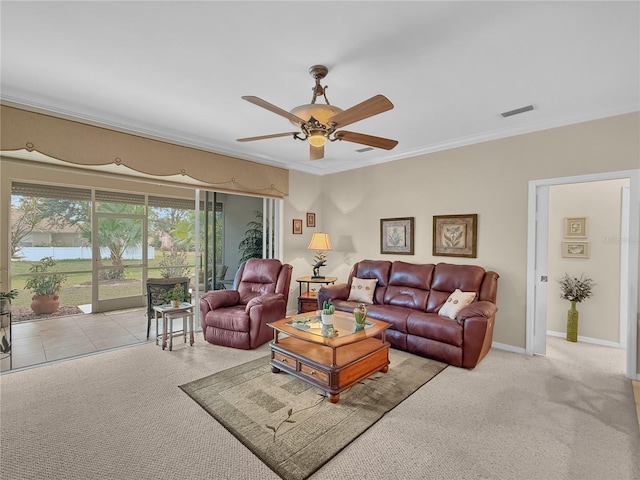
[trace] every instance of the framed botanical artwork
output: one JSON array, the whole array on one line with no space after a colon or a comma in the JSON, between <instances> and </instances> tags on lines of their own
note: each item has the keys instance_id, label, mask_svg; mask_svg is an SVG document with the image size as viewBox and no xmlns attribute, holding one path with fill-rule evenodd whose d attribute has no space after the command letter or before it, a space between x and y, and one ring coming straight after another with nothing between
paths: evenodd
<instances>
[{"instance_id":1,"label":"framed botanical artwork","mask_svg":"<svg viewBox=\"0 0 640 480\"><path fill-rule=\"evenodd\" d=\"M466 214L464 215L447 215L433 216L433 239L432 254L435 256L443 256L466 257L476 258L477 254L477 214Z\"/></svg>"},{"instance_id":2,"label":"framed botanical artwork","mask_svg":"<svg viewBox=\"0 0 640 480\"><path fill-rule=\"evenodd\" d=\"M315 228L316 226L316 218L315 213L307 213L306 216L306 226L308 227Z\"/></svg>"},{"instance_id":3,"label":"framed botanical artwork","mask_svg":"<svg viewBox=\"0 0 640 480\"><path fill-rule=\"evenodd\" d=\"M583 240L566 240L562 242L562 257L571 258L590 258L590 242Z\"/></svg>"},{"instance_id":4,"label":"framed botanical artwork","mask_svg":"<svg viewBox=\"0 0 640 480\"><path fill-rule=\"evenodd\" d=\"M292 222L292 230L293 234L302 234L303 224L303 223L302 219L293 219Z\"/></svg>"},{"instance_id":5,"label":"framed botanical artwork","mask_svg":"<svg viewBox=\"0 0 640 480\"><path fill-rule=\"evenodd\" d=\"M380 238L381 246L380 248L381 254L399 254L414 255L414 217L408 217L406 218L393 218L380 220Z\"/></svg>"},{"instance_id":6,"label":"framed botanical artwork","mask_svg":"<svg viewBox=\"0 0 640 480\"><path fill-rule=\"evenodd\" d=\"M587 238L587 217L564 217L564 238Z\"/></svg>"}]
</instances>

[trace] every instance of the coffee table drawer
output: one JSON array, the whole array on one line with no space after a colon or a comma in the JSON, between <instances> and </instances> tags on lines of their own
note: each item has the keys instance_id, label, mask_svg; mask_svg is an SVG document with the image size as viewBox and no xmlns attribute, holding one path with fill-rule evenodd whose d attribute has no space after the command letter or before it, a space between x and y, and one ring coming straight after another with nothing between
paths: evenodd
<instances>
[{"instance_id":1,"label":"coffee table drawer","mask_svg":"<svg viewBox=\"0 0 640 480\"><path fill-rule=\"evenodd\" d=\"M312 378L317 382L327 385L329 385L329 376L327 373L310 366L300 361L299 366L300 372Z\"/></svg>"},{"instance_id":2,"label":"coffee table drawer","mask_svg":"<svg viewBox=\"0 0 640 480\"><path fill-rule=\"evenodd\" d=\"M290 368L295 370L296 364L296 359L293 357L282 353L278 351L273 351L273 360L284 364Z\"/></svg>"}]
</instances>

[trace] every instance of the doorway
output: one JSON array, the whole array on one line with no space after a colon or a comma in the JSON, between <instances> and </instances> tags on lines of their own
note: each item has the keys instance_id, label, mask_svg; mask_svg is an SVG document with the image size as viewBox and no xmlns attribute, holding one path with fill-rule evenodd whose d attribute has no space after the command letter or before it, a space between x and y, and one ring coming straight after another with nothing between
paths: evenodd
<instances>
[{"instance_id":1,"label":"doorway","mask_svg":"<svg viewBox=\"0 0 640 480\"><path fill-rule=\"evenodd\" d=\"M638 232L640 185L640 170L616 172L541 180L529 182L528 234L527 281L526 340L526 353L530 355L537 354L545 354L546 348L547 316L546 306L547 302L547 288L549 277L547 269L549 254L547 250L549 214L549 186L562 185L620 179L629 179L629 188L622 211L622 232L619 238L621 251L620 306L626 322L627 377L638 380L637 365L637 326L636 321L638 309L637 301L638 283L638 263L637 236L631 236L629 232ZM637 248L628 248L635 244Z\"/></svg>"}]
</instances>

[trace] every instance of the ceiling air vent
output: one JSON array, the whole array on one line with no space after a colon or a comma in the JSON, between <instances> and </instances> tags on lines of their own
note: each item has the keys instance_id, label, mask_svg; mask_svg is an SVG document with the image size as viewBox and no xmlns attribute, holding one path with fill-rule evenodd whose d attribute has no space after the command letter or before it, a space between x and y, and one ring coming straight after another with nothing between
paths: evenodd
<instances>
[{"instance_id":1,"label":"ceiling air vent","mask_svg":"<svg viewBox=\"0 0 640 480\"><path fill-rule=\"evenodd\" d=\"M356 152L361 153L362 153L373 150L373 148L371 147L364 147L366 148L357 149Z\"/></svg>"},{"instance_id":2,"label":"ceiling air vent","mask_svg":"<svg viewBox=\"0 0 640 480\"><path fill-rule=\"evenodd\" d=\"M511 116L520 114L534 109L533 105L529 105L524 107L501 113L501 116L505 118Z\"/></svg>"}]
</instances>

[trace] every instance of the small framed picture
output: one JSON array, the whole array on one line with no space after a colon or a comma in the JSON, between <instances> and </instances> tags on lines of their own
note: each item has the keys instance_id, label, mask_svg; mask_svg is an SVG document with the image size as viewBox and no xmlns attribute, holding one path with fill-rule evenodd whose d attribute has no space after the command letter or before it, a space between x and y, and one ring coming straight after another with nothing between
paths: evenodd
<instances>
[{"instance_id":1,"label":"small framed picture","mask_svg":"<svg viewBox=\"0 0 640 480\"><path fill-rule=\"evenodd\" d=\"M567 238L587 238L587 217L564 217L564 236Z\"/></svg>"},{"instance_id":2,"label":"small framed picture","mask_svg":"<svg viewBox=\"0 0 640 480\"><path fill-rule=\"evenodd\" d=\"M307 213L306 216L306 226L311 228L315 228L316 226L316 218L315 213Z\"/></svg>"},{"instance_id":3,"label":"small framed picture","mask_svg":"<svg viewBox=\"0 0 640 480\"><path fill-rule=\"evenodd\" d=\"M293 234L302 234L303 227L303 223L302 219L293 219L292 230Z\"/></svg>"},{"instance_id":4,"label":"small framed picture","mask_svg":"<svg viewBox=\"0 0 640 480\"><path fill-rule=\"evenodd\" d=\"M569 258L590 258L590 241L571 240L562 242L562 257Z\"/></svg>"},{"instance_id":5,"label":"small framed picture","mask_svg":"<svg viewBox=\"0 0 640 480\"><path fill-rule=\"evenodd\" d=\"M477 214L466 214L464 215L447 215L433 216L433 235L432 254L435 256L442 256L465 257L476 258L477 254Z\"/></svg>"},{"instance_id":6,"label":"small framed picture","mask_svg":"<svg viewBox=\"0 0 640 480\"><path fill-rule=\"evenodd\" d=\"M380 230L381 254L399 254L414 255L414 217L408 217L406 218L393 218L380 220Z\"/></svg>"}]
</instances>

